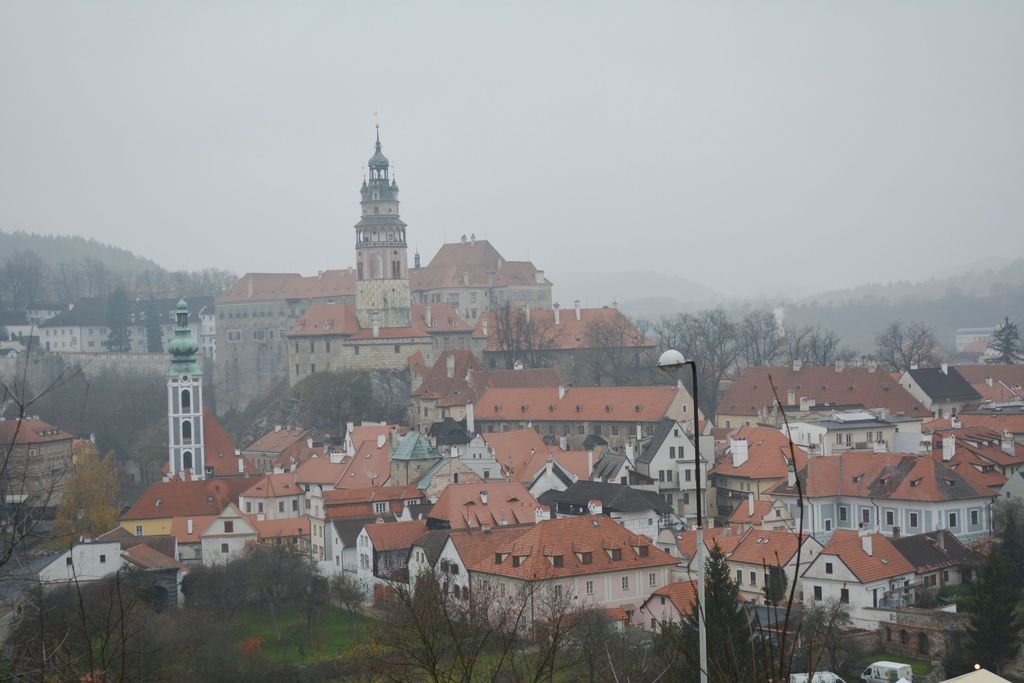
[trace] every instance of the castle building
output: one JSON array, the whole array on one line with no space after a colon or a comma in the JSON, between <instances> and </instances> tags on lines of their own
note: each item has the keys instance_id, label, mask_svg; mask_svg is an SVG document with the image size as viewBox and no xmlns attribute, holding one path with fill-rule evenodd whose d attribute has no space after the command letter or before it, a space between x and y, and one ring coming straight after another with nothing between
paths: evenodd
<instances>
[{"instance_id":1,"label":"castle building","mask_svg":"<svg viewBox=\"0 0 1024 683\"><path fill-rule=\"evenodd\" d=\"M176 325L175 336L168 348L171 359L166 375L168 391L168 445L169 449L168 474L173 477L185 478L186 473L194 479L202 479L206 472L203 432L202 371L196 355L200 347L192 335L188 321L188 307L186 301L180 300L176 309Z\"/></svg>"}]
</instances>

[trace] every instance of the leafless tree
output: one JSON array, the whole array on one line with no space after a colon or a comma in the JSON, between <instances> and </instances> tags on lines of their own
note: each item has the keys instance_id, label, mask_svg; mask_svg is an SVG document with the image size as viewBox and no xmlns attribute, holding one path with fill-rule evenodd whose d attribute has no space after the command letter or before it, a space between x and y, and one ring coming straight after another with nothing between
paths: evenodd
<instances>
[{"instance_id":1,"label":"leafless tree","mask_svg":"<svg viewBox=\"0 0 1024 683\"><path fill-rule=\"evenodd\" d=\"M824 329L819 326L807 326L800 328L790 326L786 328L785 341L789 364L798 361L806 365L821 366L833 365L838 358L853 355L849 352L845 352L840 349L841 338L833 331Z\"/></svg>"},{"instance_id":2,"label":"leafless tree","mask_svg":"<svg viewBox=\"0 0 1024 683\"><path fill-rule=\"evenodd\" d=\"M934 367L939 362L938 347L933 330L922 323L905 324L897 321L892 323L876 339L876 355L879 362L889 371L907 371L914 365L922 367Z\"/></svg>"},{"instance_id":3,"label":"leafless tree","mask_svg":"<svg viewBox=\"0 0 1024 683\"><path fill-rule=\"evenodd\" d=\"M560 331L552 322L527 315L522 309L514 308L507 303L494 310L494 333L498 350L503 354L506 367L512 368L516 361L522 361L529 367L538 368L550 366L552 362L550 351L554 347Z\"/></svg>"},{"instance_id":4,"label":"leafless tree","mask_svg":"<svg viewBox=\"0 0 1024 683\"><path fill-rule=\"evenodd\" d=\"M717 409L719 384L728 372L734 368L742 350L736 326L721 308L690 314L679 314L675 316L661 318L653 329L660 350L673 348L681 352L685 357L696 361L701 402L700 409L707 416L713 415Z\"/></svg>"},{"instance_id":5,"label":"leafless tree","mask_svg":"<svg viewBox=\"0 0 1024 683\"><path fill-rule=\"evenodd\" d=\"M764 310L755 310L747 314L740 322L738 326L742 347L742 355L747 366L753 367L774 365L782 358L785 347L785 340L774 314L770 311Z\"/></svg>"},{"instance_id":6,"label":"leafless tree","mask_svg":"<svg viewBox=\"0 0 1024 683\"><path fill-rule=\"evenodd\" d=\"M588 348L582 358L589 380L596 385L611 385L618 386L645 383L645 378L654 365L645 333L624 315L619 314L606 319L594 319L585 326L584 339Z\"/></svg>"}]
</instances>

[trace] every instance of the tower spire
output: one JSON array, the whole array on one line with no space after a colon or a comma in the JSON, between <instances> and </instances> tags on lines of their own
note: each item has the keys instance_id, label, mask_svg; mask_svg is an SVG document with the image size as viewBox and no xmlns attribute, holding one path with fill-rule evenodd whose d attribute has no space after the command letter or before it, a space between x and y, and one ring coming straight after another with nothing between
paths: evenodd
<instances>
[{"instance_id":1,"label":"tower spire","mask_svg":"<svg viewBox=\"0 0 1024 683\"><path fill-rule=\"evenodd\" d=\"M202 417L202 370L196 357L199 347L189 326L187 302L182 298L175 308L176 333L168 347L170 362L166 374L168 389L169 455L169 475L184 478L186 474L195 479L202 479L206 475Z\"/></svg>"}]
</instances>

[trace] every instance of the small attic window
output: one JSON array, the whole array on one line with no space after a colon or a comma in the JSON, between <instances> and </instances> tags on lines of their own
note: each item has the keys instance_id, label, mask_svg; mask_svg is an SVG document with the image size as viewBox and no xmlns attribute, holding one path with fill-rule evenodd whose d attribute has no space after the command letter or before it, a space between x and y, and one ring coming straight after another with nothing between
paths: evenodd
<instances>
[{"instance_id":1,"label":"small attic window","mask_svg":"<svg viewBox=\"0 0 1024 683\"><path fill-rule=\"evenodd\" d=\"M555 411L555 407L553 404L549 404L549 405L548 409L550 413L553 413Z\"/></svg>"},{"instance_id":2,"label":"small attic window","mask_svg":"<svg viewBox=\"0 0 1024 683\"><path fill-rule=\"evenodd\" d=\"M910 481L910 486L912 487L918 487L921 481L921 478L918 478Z\"/></svg>"},{"instance_id":3,"label":"small attic window","mask_svg":"<svg viewBox=\"0 0 1024 683\"><path fill-rule=\"evenodd\" d=\"M863 475L859 475L855 475L852 480L853 480L853 483L858 483L863 479Z\"/></svg>"},{"instance_id":4,"label":"small attic window","mask_svg":"<svg viewBox=\"0 0 1024 683\"><path fill-rule=\"evenodd\" d=\"M950 479L943 479L944 482L947 486L952 487L955 485L954 481Z\"/></svg>"},{"instance_id":5,"label":"small attic window","mask_svg":"<svg viewBox=\"0 0 1024 683\"><path fill-rule=\"evenodd\" d=\"M887 477L881 477L877 480L879 484L884 486L888 480Z\"/></svg>"},{"instance_id":6,"label":"small attic window","mask_svg":"<svg viewBox=\"0 0 1024 683\"><path fill-rule=\"evenodd\" d=\"M524 405L521 405L521 411L522 413L526 413L527 411L527 407L524 403Z\"/></svg>"},{"instance_id":7,"label":"small attic window","mask_svg":"<svg viewBox=\"0 0 1024 683\"><path fill-rule=\"evenodd\" d=\"M604 408L605 410L605 412L611 412L612 409L610 405L606 404Z\"/></svg>"},{"instance_id":8,"label":"small attic window","mask_svg":"<svg viewBox=\"0 0 1024 683\"><path fill-rule=\"evenodd\" d=\"M636 413L640 413L642 409L640 405L638 403L635 407L635 411Z\"/></svg>"},{"instance_id":9,"label":"small attic window","mask_svg":"<svg viewBox=\"0 0 1024 683\"><path fill-rule=\"evenodd\" d=\"M576 412L579 413L580 413L582 409L581 405L577 404L575 407Z\"/></svg>"}]
</instances>

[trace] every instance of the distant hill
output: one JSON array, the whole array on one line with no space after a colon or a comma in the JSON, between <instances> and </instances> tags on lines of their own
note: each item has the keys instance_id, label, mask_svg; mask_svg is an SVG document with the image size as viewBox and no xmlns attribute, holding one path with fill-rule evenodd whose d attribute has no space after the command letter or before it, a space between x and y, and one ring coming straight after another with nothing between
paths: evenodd
<instances>
[{"instance_id":1,"label":"distant hill","mask_svg":"<svg viewBox=\"0 0 1024 683\"><path fill-rule=\"evenodd\" d=\"M709 287L681 277L651 272L628 271L624 272L580 272L551 275L554 285L554 300L564 308L572 308L574 300L579 299L583 307L609 306L615 301L624 312L633 317L656 319L663 314L712 308L722 302L725 297Z\"/></svg>"},{"instance_id":2,"label":"distant hill","mask_svg":"<svg viewBox=\"0 0 1024 683\"><path fill-rule=\"evenodd\" d=\"M21 231L7 232L0 230L0 254L8 255L21 251L34 251L48 266L85 260L94 260L103 264L108 270L125 274L132 274L163 269L156 262L136 255L127 250L82 237L67 235L40 235Z\"/></svg>"},{"instance_id":3,"label":"distant hill","mask_svg":"<svg viewBox=\"0 0 1024 683\"><path fill-rule=\"evenodd\" d=\"M963 272L943 277L936 277L917 282L901 281L885 283L870 283L847 289L830 291L804 297L795 303L827 305L853 302L862 303L897 303L917 301L932 301L953 296L986 297L1009 288L1024 286L1024 257L1009 262L1005 259L992 259L992 265L987 267L982 263L977 263Z\"/></svg>"}]
</instances>

